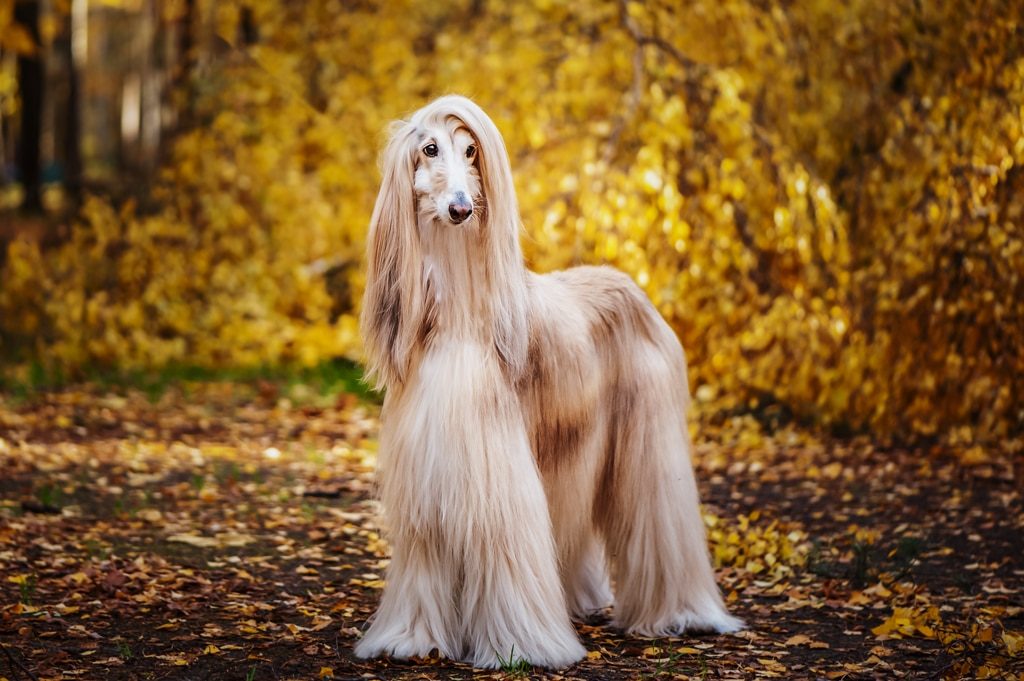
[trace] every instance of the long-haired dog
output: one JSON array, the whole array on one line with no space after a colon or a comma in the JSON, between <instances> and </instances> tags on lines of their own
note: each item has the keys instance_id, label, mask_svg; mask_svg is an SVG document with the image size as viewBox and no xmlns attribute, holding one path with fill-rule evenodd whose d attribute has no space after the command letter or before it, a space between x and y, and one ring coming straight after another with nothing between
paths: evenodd
<instances>
[{"instance_id":1,"label":"long-haired dog","mask_svg":"<svg viewBox=\"0 0 1024 681\"><path fill-rule=\"evenodd\" d=\"M477 105L463 97L445 95L396 125L383 157L383 180L370 223L367 284L361 321L371 376L386 390L379 455L379 489L393 552L381 604L355 651L360 657L441 655L489 668L513 656L544 667L562 667L586 655L570 621L611 604L613 583L615 623L626 631L654 637L696 630L733 631L742 624L726 612L709 562L684 415L689 399L684 355L677 338L638 287L626 275L609 268L579 267L542 276L525 269L519 243L520 220L508 155L497 127Z\"/></svg>"}]
</instances>

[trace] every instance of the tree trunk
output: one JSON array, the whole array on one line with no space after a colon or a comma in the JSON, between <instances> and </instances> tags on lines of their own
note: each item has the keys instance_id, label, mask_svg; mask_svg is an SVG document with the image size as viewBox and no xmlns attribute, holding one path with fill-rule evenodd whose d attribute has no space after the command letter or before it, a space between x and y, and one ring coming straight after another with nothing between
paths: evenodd
<instances>
[{"instance_id":1,"label":"tree trunk","mask_svg":"<svg viewBox=\"0 0 1024 681\"><path fill-rule=\"evenodd\" d=\"M24 189L23 210L30 212L42 212L41 189L41 139L44 87L44 73L41 49L32 55L20 55L17 60L17 76L21 101L21 114L16 156L16 162ZM15 3L14 20L29 31L35 43L39 47L39 1L23 1Z\"/></svg>"},{"instance_id":2,"label":"tree trunk","mask_svg":"<svg viewBox=\"0 0 1024 681\"><path fill-rule=\"evenodd\" d=\"M196 62L196 51L197 47L195 38L197 29L196 0L185 0L183 16L181 21L177 53L177 68L174 74L174 95L181 104L177 109L179 113L179 118L176 122L178 129L192 125L194 95L191 81Z\"/></svg>"},{"instance_id":3,"label":"tree trunk","mask_svg":"<svg viewBox=\"0 0 1024 681\"><path fill-rule=\"evenodd\" d=\"M141 84L140 95L140 131L138 151L138 162L142 177L147 186L151 182L157 163L157 158L162 130L161 111L161 102L163 86L163 78L157 56L158 44L159 16L156 2L152 0L146 0L142 3L141 32L145 39L140 50L141 57L139 67Z\"/></svg>"},{"instance_id":4,"label":"tree trunk","mask_svg":"<svg viewBox=\"0 0 1024 681\"><path fill-rule=\"evenodd\" d=\"M67 42L68 74L69 79L66 142L66 167L65 190L72 206L76 207L81 203L82 181L81 132L81 112L80 79L84 69L85 55L84 33L87 29L85 18L85 0L76 0L68 17L68 38Z\"/></svg>"}]
</instances>

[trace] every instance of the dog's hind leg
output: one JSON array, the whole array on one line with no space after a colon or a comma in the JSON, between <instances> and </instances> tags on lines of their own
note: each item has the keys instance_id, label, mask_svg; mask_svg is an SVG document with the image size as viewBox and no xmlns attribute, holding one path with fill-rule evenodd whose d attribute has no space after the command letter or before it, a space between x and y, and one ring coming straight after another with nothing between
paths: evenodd
<instances>
[{"instance_id":1,"label":"dog's hind leg","mask_svg":"<svg viewBox=\"0 0 1024 681\"><path fill-rule=\"evenodd\" d=\"M661 343L642 342L631 352L628 366L624 367L615 390L609 436L609 449L595 499L596 516L606 539L616 593L615 623L625 630L647 636L673 635L686 631L735 631L743 624L726 613L709 559L696 484L690 459L690 444L685 422L686 395L685 362L675 339Z\"/></svg>"},{"instance_id":2,"label":"dog's hind leg","mask_svg":"<svg viewBox=\"0 0 1024 681\"><path fill-rule=\"evenodd\" d=\"M602 539L589 532L581 545L574 553L569 555L564 580L569 610L573 617L583 620L610 605L613 599L611 592Z\"/></svg>"},{"instance_id":3,"label":"dog's hind leg","mask_svg":"<svg viewBox=\"0 0 1024 681\"><path fill-rule=\"evenodd\" d=\"M568 451L557 452L559 459L549 456L542 457L541 461L546 464L542 471L554 533L554 540L569 612L576 619L583 620L613 603L602 537L595 531L591 508L580 501L592 497L600 456L598 452L603 445L603 427L591 427L583 442L568 442Z\"/></svg>"}]
</instances>

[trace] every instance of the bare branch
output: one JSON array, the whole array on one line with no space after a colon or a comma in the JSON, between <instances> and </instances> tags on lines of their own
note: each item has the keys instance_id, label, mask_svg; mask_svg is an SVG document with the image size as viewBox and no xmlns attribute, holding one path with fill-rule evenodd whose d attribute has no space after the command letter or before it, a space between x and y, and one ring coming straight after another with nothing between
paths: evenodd
<instances>
[{"instance_id":1,"label":"bare branch","mask_svg":"<svg viewBox=\"0 0 1024 681\"><path fill-rule=\"evenodd\" d=\"M629 0L619 0L620 20L623 26L637 45L641 47L651 45L663 51L686 70L703 72L707 70L707 66L685 55L671 43L659 36L644 34L635 21L628 13Z\"/></svg>"}]
</instances>

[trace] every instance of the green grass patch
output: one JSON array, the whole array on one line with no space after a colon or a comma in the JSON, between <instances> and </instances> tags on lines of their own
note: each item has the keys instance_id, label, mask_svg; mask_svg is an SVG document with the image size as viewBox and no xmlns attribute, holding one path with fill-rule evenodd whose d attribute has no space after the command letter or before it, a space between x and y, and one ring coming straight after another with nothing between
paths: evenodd
<instances>
[{"instance_id":1,"label":"green grass patch","mask_svg":"<svg viewBox=\"0 0 1024 681\"><path fill-rule=\"evenodd\" d=\"M16 365L0 366L0 392L15 402L31 401L34 395L82 383L91 383L109 391L132 389L142 391L154 403L169 390L176 388L188 392L191 384L225 382L254 386L269 384L276 386L282 395L299 402L347 393L367 402L380 403L384 397L364 382L364 371L360 365L348 359L334 359L309 367L284 366L227 367L220 368L186 365L171 365L151 370L133 370L93 367L71 377L59 367L49 368L38 362Z\"/></svg>"},{"instance_id":2,"label":"green grass patch","mask_svg":"<svg viewBox=\"0 0 1024 681\"><path fill-rule=\"evenodd\" d=\"M495 654L497 654L501 671L509 677L514 678L526 678L529 673L532 669L532 666L524 657L516 655L514 644L509 653L507 658L503 657L500 652Z\"/></svg>"}]
</instances>

